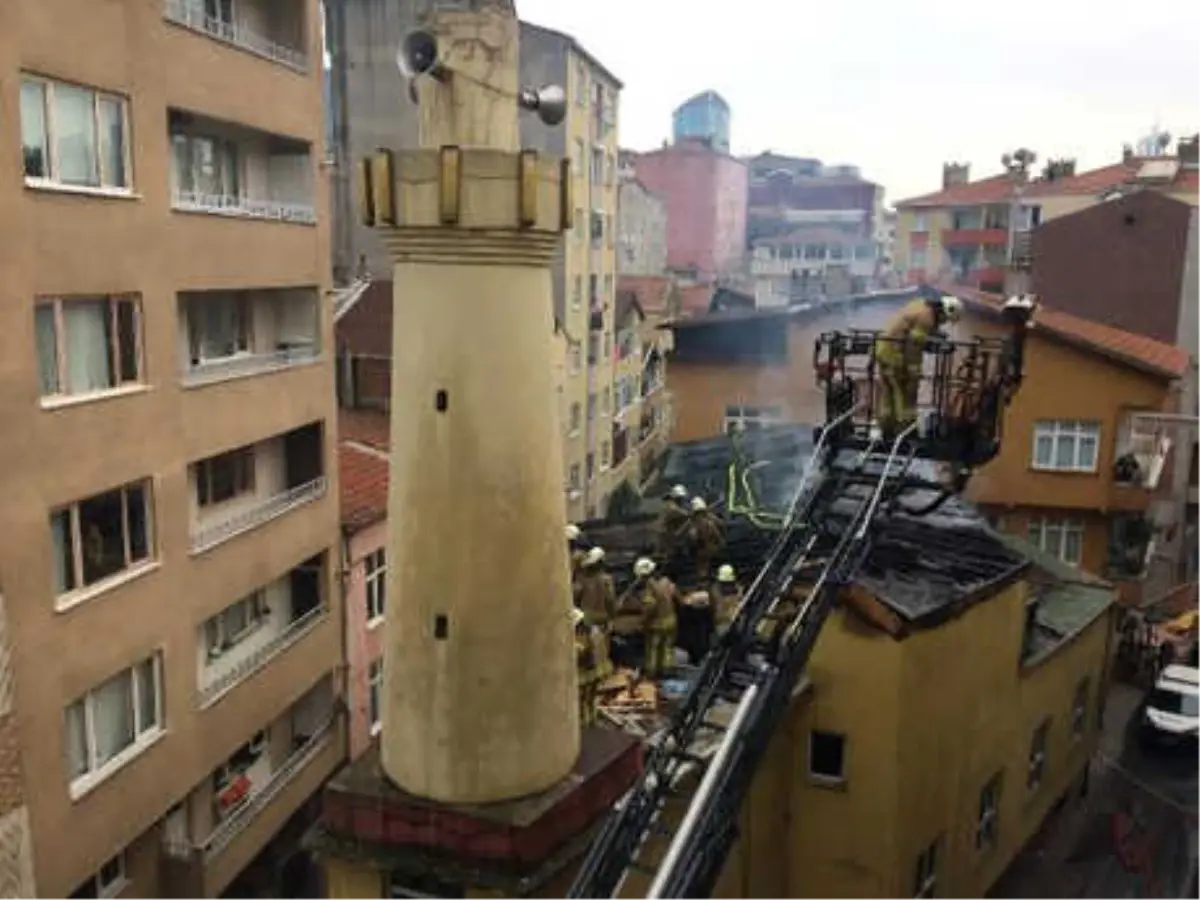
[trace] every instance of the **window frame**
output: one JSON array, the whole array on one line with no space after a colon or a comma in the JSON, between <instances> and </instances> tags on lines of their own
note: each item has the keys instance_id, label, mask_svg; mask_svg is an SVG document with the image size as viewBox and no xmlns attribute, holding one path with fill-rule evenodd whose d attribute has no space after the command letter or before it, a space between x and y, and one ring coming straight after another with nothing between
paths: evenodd
<instances>
[{"instance_id":1,"label":"window frame","mask_svg":"<svg viewBox=\"0 0 1200 900\"><path fill-rule=\"evenodd\" d=\"M1093 420L1073 419L1048 419L1035 421L1032 429L1030 469L1039 472L1096 474L1099 470L1102 429L1101 423ZM1072 463L1064 466L1057 465L1059 443L1064 440L1070 440L1073 446ZM1086 440L1093 441L1093 452L1090 466L1081 465L1081 447ZM1042 440L1050 440L1049 461L1039 462L1039 445Z\"/></svg>"},{"instance_id":2,"label":"window frame","mask_svg":"<svg viewBox=\"0 0 1200 900\"><path fill-rule=\"evenodd\" d=\"M154 492L153 478L147 478L127 483L51 508L49 516L52 535L54 516L66 512L67 520L71 569L70 576L71 586L61 591L54 584L56 609L63 609L125 581L135 573L151 567L157 563ZM83 535L82 531L81 506L87 501L120 491L122 539L125 565L115 572L89 583L85 583ZM143 516L145 531L146 557L133 560L130 531L128 490L133 487L142 488ZM57 561L65 565L66 559Z\"/></svg>"},{"instance_id":3,"label":"window frame","mask_svg":"<svg viewBox=\"0 0 1200 900\"><path fill-rule=\"evenodd\" d=\"M1086 535L1086 524L1083 520L1066 517L1041 516L1032 516L1028 521L1026 531L1026 539L1040 550L1069 565L1077 567L1081 566L1084 553L1084 543ZM1069 543L1069 537L1077 537L1078 559L1070 559L1067 550ZM1055 532L1059 533L1059 542L1057 551L1049 547L1049 536Z\"/></svg>"},{"instance_id":4,"label":"window frame","mask_svg":"<svg viewBox=\"0 0 1200 900\"><path fill-rule=\"evenodd\" d=\"M369 661L367 675L367 717L370 737L374 737L381 732L382 712L383 680L383 657L381 656Z\"/></svg>"},{"instance_id":5,"label":"window frame","mask_svg":"<svg viewBox=\"0 0 1200 900\"><path fill-rule=\"evenodd\" d=\"M979 808L975 830L974 844L977 852L983 852L993 848L998 844L999 807L1002 785L1002 773L997 773L988 779L981 790L979 797Z\"/></svg>"},{"instance_id":6,"label":"window frame","mask_svg":"<svg viewBox=\"0 0 1200 900\"><path fill-rule=\"evenodd\" d=\"M133 177L130 104L132 99L126 95L85 84L22 71L18 80L18 96L26 83L36 84L41 87L43 138L46 148L45 168L47 172L45 176L27 175L22 159L22 174L26 185L35 188L48 188L72 192L106 194L124 196L133 195ZM60 177L60 160L57 132L57 112L54 94L60 86L91 93L91 121L95 142L93 163L97 184L65 182ZM122 154L122 184L105 184L105 171L108 167L108 139L102 126L100 109L102 100L115 102L121 112ZM21 104L18 100L18 130L21 131Z\"/></svg>"},{"instance_id":7,"label":"window frame","mask_svg":"<svg viewBox=\"0 0 1200 900\"><path fill-rule=\"evenodd\" d=\"M104 900L117 896L129 883L127 871L126 851L123 849L107 860L90 876L78 885L68 897L95 897ZM106 881L104 877L104 870L114 863L116 864L116 873L114 877ZM92 894L80 893L90 885Z\"/></svg>"},{"instance_id":8,"label":"window frame","mask_svg":"<svg viewBox=\"0 0 1200 900\"><path fill-rule=\"evenodd\" d=\"M1031 737L1030 748L1027 763L1027 773L1026 784L1029 791L1036 791L1044 784L1047 764L1051 720L1048 716L1036 726Z\"/></svg>"},{"instance_id":9,"label":"window frame","mask_svg":"<svg viewBox=\"0 0 1200 900\"><path fill-rule=\"evenodd\" d=\"M238 599L205 620L202 627L204 633L206 661L210 663L218 659L247 639L269 620L270 610L265 591L260 588ZM229 611L243 606L247 609L245 625L237 631L230 633L227 627L225 616Z\"/></svg>"},{"instance_id":10,"label":"window frame","mask_svg":"<svg viewBox=\"0 0 1200 900\"><path fill-rule=\"evenodd\" d=\"M813 728L809 732L807 759L807 773L810 780L821 785L832 786L845 784L846 780L847 746L848 739L845 733ZM825 772L819 772L814 769L814 750L818 736L822 738L836 738L839 742L839 771L836 775Z\"/></svg>"},{"instance_id":11,"label":"window frame","mask_svg":"<svg viewBox=\"0 0 1200 900\"><path fill-rule=\"evenodd\" d=\"M200 460L195 465L195 494L198 510L207 511L242 499L249 495L254 495L256 490L257 474L256 467L257 457L253 444L213 455ZM220 499L213 499L213 466L222 460L232 460L234 493Z\"/></svg>"},{"instance_id":12,"label":"window frame","mask_svg":"<svg viewBox=\"0 0 1200 900\"><path fill-rule=\"evenodd\" d=\"M140 293L122 293L117 294L49 296L38 296L34 303L34 351L39 369L38 380L39 402L44 406L54 406L66 403L84 402L147 387L144 350L143 313ZM74 392L69 389L69 374L64 307L74 303L97 302L105 302L108 331L106 335L106 351L112 385L104 388ZM55 390L48 393L44 391L40 371L43 361L37 343L37 315L40 308L50 308L53 323ZM122 370L124 344L121 339L120 310L126 304L131 310L133 334L133 359L137 374L133 380L124 380Z\"/></svg>"},{"instance_id":13,"label":"window frame","mask_svg":"<svg viewBox=\"0 0 1200 900\"><path fill-rule=\"evenodd\" d=\"M386 547L380 547L364 556L364 583L366 618L366 626L371 629L378 627L384 620L386 613L386 576L387 570Z\"/></svg>"},{"instance_id":14,"label":"window frame","mask_svg":"<svg viewBox=\"0 0 1200 900\"><path fill-rule=\"evenodd\" d=\"M163 668L163 651L159 648L149 655L103 678L65 706L63 712L64 743L69 795L74 799L78 799L121 769L155 743L166 732ZM95 723L95 694L108 682L124 674L128 675L130 686L129 698L132 710L133 740L103 763L97 763L97 741ZM70 722L69 710L77 704L82 704L81 725L83 729L86 770L78 775L72 775L69 768ZM146 727L140 721L143 715L138 669L147 662L151 662L151 682L154 694L154 722Z\"/></svg>"}]
</instances>

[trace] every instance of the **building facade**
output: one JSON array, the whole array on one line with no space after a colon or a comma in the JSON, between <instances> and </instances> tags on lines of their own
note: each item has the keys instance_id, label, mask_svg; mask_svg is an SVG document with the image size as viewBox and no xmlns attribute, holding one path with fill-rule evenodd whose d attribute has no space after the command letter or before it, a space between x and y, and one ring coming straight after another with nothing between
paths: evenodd
<instances>
[{"instance_id":1,"label":"building facade","mask_svg":"<svg viewBox=\"0 0 1200 900\"><path fill-rule=\"evenodd\" d=\"M667 265L670 270L702 280L731 275L740 270L744 260L748 181L746 165L740 160L695 141L685 141L632 157L631 161L638 180L665 201L668 221Z\"/></svg>"},{"instance_id":2,"label":"building facade","mask_svg":"<svg viewBox=\"0 0 1200 900\"><path fill-rule=\"evenodd\" d=\"M9 540L0 552L15 688L10 715L21 751L36 891L46 896L216 895L229 887L345 756L340 716L341 616L334 589L337 568L331 319L324 296L328 283L327 190L319 165L322 139L320 22L317 0L207 6L185 2L110 4L39 0L5 4L0 17L0 90L14 101L0 108L6 133L22 135L3 148L0 220L23 223L3 248L5 365L0 375L0 423L22 440L1 442L0 463L11 484L0 518Z\"/></svg>"},{"instance_id":3,"label":"building facade","mask_svg":"<svg viewBox=\"0 0 1200 900\"><path fill-rule=\"evenodd\" d=\"M730 106L717 92L709 90L693 96L674 110L672 114L673 139L676 144L689 140L695 140L705 143L713 149L726 154L730 152Z\"/></svg>"},{"instance_id":4,"label":"building facade","mask_svg":"<svg viewBox=\"0 0 1200 900\"><path fill-rule=\"evenodd\" d=\"M619 175L617 242L617 267L619 276L659 276L665 273L667 266L667 246L668 224L667 209L663 201L630 174L627 178Z\"/></svg>"}]
</instances>

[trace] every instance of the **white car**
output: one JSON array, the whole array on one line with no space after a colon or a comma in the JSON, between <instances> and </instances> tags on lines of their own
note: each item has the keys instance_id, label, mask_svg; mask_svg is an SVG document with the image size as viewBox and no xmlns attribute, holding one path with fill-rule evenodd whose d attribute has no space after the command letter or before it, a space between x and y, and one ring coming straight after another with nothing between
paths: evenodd
<instances>
[{"instance_id":1,"label":"white car","mask_svg":"<svg viewBox=\"0 0 1200 900\"><path fill-rule=\"evenodd\" d=\"M1146 700L1143 714L1142 729L1144 737L1154 742L1164 744L1178 744L1196 741L1200 728L1200 672L1197 668L1181 665L1168 665L1164 669Z\"/></svg>"}]
</instances>

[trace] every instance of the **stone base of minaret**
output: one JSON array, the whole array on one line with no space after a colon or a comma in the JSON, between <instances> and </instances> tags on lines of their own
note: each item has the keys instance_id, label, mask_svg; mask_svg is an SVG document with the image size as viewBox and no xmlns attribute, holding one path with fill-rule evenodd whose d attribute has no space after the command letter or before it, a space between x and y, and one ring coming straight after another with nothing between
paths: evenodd
<instances>
[{"instance_id":1,"label":"stone base of minaret","mask_svg":"<svg viewBox=\"0 0 1200 900\"><path fill-rule=\"evenodd\" d=\"M595 833L612 806L633 783L641 770L642 746L634 737L616 729L590 728L583 731L581 751L572 772L546 791L511 801L487 804L446 804L419 798L397 788L381 769L378 748L374 747L332 779L324 790L322 819L306 840L324 869L327 898L382 898L400 896L489 897L563 897Z\"/></svg>"}]
</instances>

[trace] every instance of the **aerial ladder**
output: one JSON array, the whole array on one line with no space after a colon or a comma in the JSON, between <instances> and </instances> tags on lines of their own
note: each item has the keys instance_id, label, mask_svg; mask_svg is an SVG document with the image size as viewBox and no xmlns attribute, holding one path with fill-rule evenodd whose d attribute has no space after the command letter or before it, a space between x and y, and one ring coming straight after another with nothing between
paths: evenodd
<instances>
[{"instance_id":1,"label":"aerial ladder","mask_svg":"<svg viewBox=\"0 0 1200 900\"><path fill-rule=\"evenodd\" d=\"M884 439L873 425L878 382L875 352L885 338L872 331L826 332L815 341L814 368L826 395L826 423L819 428L799 486L777 525L777 534L730 627L705 658L679 706L649 746L640 778L613 807L594 841L567 896L578 898L617 897L628 874L636 871L651 879L647 898L709 897L736 838L741 807L767 746L783 720L820 633L842 589L850 585L871 550L879 522L889 514L925 515L964 487L973 469L993 458L999 450L1003 412L1021 383L1025 334L1033 310L1017 303L1002 312L1011 327L1007 337L958 340L933 335L925 345L927 397L923 419ZM677 826L668 826L665 805L680 794L680 782L701 773ZM913 472L917 459L949 466L948 482ZM715 752L701 757L693 750L703 735L718 736ZM919 507L903 501L917 490L928 499Z\"/></svg>"}]
</instances>

